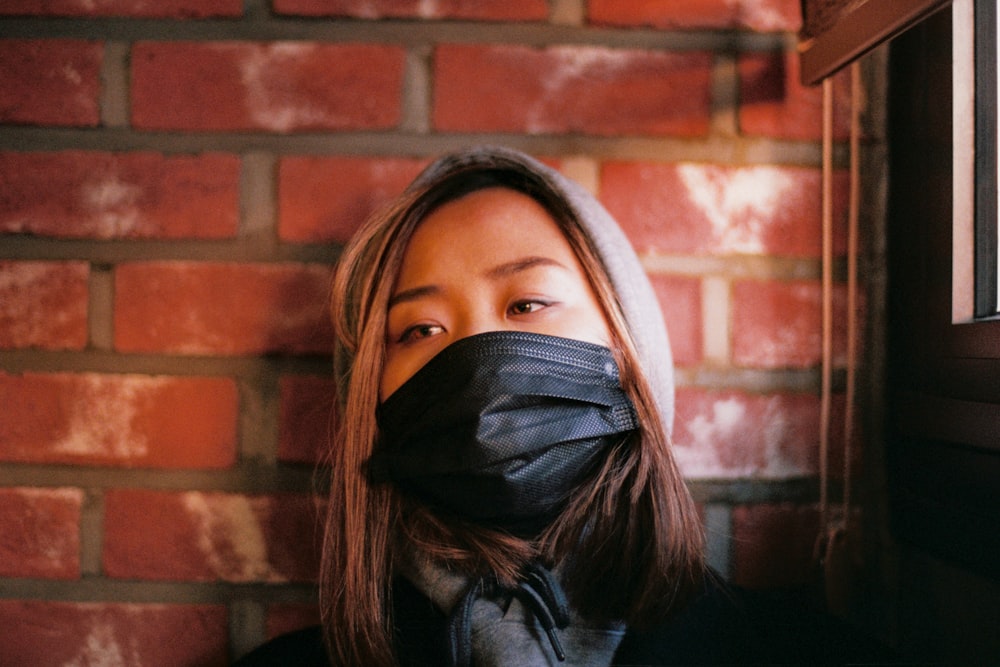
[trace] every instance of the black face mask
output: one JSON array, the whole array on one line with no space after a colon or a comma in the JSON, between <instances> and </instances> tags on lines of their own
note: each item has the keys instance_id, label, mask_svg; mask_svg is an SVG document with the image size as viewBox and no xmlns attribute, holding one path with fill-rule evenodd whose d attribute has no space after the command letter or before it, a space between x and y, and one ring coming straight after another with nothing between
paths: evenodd
<instances>
[{"instance_id":1,"label":"black face mask","mask_svg":"<svg viewBox=\"0 0 1000 667\"><path fill-rule=\"evenodd\" d=\"M461 339L439 353L396 391L377 410L380 437L368 465L372 482L391 482L435 508L484 525L501 528L525 537L535 534L557 515L574 489L611 446L639 427L634 407L621 388L617 366L608 348L575 340L522 332L491 332Z\"/></svg>"}]
</instances>

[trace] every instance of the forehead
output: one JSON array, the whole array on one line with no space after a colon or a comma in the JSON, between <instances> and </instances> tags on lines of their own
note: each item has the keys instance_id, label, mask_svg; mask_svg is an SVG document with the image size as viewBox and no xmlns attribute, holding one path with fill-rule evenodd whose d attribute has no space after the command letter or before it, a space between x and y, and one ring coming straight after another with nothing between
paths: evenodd
<instances>
[{"instance_id":1,"label":"forehead","mask_svg":"<svg viewBox=\"0 0 1000 667\"><path fill-rule=\"evenodd\" d=\"M527 256L545 256L577 266L578 260L563 231L544 207L530 196L507 188L494 187L472 192L437 208L418 225L405 250L400 279L402 283L413 271L447 267L448 259L466 259L462 264L472 264L484 267Z\"/></svg>"}]
</instances>

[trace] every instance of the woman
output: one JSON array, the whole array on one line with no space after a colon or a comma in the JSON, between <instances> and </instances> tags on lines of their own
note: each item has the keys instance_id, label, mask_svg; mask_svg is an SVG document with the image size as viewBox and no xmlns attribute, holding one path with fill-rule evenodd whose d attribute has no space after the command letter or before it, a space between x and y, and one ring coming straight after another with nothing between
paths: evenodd
<instances>
[{"instance_id":1,"label":"woman","mask_svg":"<svg viewBox=\"0 0 1000 667\"><path fill-rule=\"evenodd\" d=\"M672 664L757 662L759 641L738 604L706 570L700 517L672 457L673 377L669 343L655 296L624 234L591 195L559 173L521 153L501 148L477 148L441 158L423 172L392 207L369 220L345 249L335 280L333 312L342 428L335 448L321 587L322 609L329 660L334 665L547 665ZM317 633L310 631L258 650L255 665L286 659L325 664Z\"/></svg>"},{"instance_id":2,"label":"woman","mask_svg":"<svg viewBox=\"0 0 1000 667\"><path fill-rule=\"evenodd\" d=\"M339 367L342 371L344 430L336 456L323 586L331 644L340 662L355 664L391 664L390 583L396 573L426 595L442 571L468 584L495 576L504 590L515 589L529 563L561 567L564 588L581 615L605 624L661 617L684 600L703 575L702 538L696 510L672 460L664 424L673 411L670 350L655 297L622 233L591 197L559 174L522 155L496 148L457 154L434 163L389 211L369 221L345 251L335 283ZM374 484L370 457L377 463L392 455L379 450L376 405L383 404L435 354L464 337L500 329L575 338L607 346L621 373L621 390L633 403L639 428L611 435L609 446L565 465L568 474L549 483L578 487L553 489L560 507L519 508L517 517L503 516L519 500L495 493L478 508L475 486L485 487L490 473L465 473L448 493L430 499L428 492L455 475L428 472L429 481L421 486L410 475L396 481L383 471ZM458 412L457 416L434 414L446 443L430 442L430 449L469 447L467 434L451 433L445 419L465 420L483 407L449 389L439 396ZM436 378L417 386L417 396L436 391L435 383L462 380ZM655 370L659 401L642 370ZM563 406L550 407L556 420Z\"/></svg>"}]
</instances>

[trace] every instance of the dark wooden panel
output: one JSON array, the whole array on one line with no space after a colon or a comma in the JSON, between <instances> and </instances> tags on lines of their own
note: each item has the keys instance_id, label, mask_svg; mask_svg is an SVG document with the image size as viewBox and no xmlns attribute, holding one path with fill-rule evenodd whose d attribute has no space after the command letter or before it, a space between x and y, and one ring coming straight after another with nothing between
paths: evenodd
<instances>
[{"instance_id":1,"label":"dark wooden panel","mask_svg":"<svg viewBox=\"0 0 1000 667\"><path fill-rule=\"evenodd\" d=\"M1000 574L1000 321L957 324L951 322L952 201L951 12L939 12L894 40L890 50L889 115L890 171L888 236L887 437L892 526L897 537L939 556L993 578Z\"/></svg>"}]
</instances>

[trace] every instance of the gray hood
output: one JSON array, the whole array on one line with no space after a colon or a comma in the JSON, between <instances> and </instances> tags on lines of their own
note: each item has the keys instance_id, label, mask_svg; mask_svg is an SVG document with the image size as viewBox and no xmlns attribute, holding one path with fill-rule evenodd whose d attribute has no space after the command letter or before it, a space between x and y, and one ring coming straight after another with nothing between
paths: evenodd
<instances>
[{"instance_id":1,"label":"gray hood","mask_svg":"<svg viewBox=\"0 0 1000 667\"><path fill-rule=\"evenodd\" d=\"M480 168L529 172L540 178L557 194L565 200L591 238L617 293L625 317L636 345L640 362L656 398L667 434L671 435L674 413L674 374L671 350L665 323L654 291L631 244L617 223L600 203L582 186L524 153L504 147L482 146L467 149L444 156L428 166L414 182L415 187L438 181L456 172Z\"/></svg>"}]
</instances>

